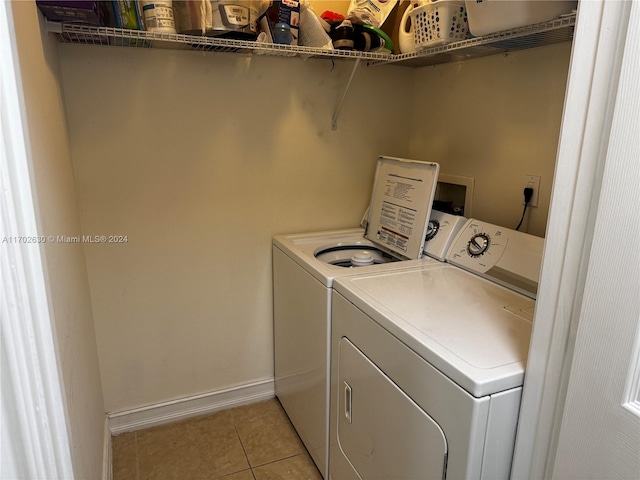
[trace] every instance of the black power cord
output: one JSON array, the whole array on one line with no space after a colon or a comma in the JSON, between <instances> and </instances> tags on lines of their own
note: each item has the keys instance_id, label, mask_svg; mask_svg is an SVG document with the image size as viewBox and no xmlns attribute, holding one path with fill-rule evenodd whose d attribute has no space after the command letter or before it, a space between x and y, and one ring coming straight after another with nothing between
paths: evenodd
<instances>
[{"instance_id":1,"label":"black power cord","mask_svg":"<svg viewBox=\"0 0 640 480\"><path fill-rule=\"evenodd\" d=\"M524 207L523 211L522 216L518 225L515 230L518 231L521 226L524 219L525 214L530 201L533 195L533 188L527 187L523 190L524 196Z\"/></svg>"}]
</instances>

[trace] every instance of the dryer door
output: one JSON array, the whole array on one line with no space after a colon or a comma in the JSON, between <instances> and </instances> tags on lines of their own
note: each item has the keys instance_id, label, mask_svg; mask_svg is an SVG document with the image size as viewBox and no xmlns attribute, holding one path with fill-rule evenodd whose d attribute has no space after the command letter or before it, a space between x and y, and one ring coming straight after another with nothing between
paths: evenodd
<instances>
[{"instance_id":1,"label":"dryer door","mask_svg":"<svg viewBox=\"0 0 640 480\"><path fill-rule=\"evenodd\" d=\"M383 480L401 479L405 480L442 479L446 477L447 443L444 433L437 423L398 387L352 343L344 337L340 340L339 379L338 442L342 453L361 479L370 480L376 479Z\"/></svg>"}]
</instances>

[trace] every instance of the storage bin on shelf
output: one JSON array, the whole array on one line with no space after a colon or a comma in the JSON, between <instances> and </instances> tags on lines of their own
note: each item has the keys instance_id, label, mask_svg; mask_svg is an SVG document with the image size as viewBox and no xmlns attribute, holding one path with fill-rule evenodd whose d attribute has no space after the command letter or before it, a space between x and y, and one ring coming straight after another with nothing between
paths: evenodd
<instances>
[{"instance_id":1,"label":"storage bin on shelf","mask_svg":"<svg viewBox=\"0 0 640 480\"><path fill-rule=\"evenodd\" d=\"M467 9L470 33L475 36L482 36L505 30L513 29L533 24L550 21L577 8L577 1L573 0L568 1L562 0L520 0L516 1L494 0L466 0L465 5Z\"/></svg>"},{"instance_id":2,"label":"storage bin on shelf","mask_svg":"<svg viewBox=\"0 0 640 480\"><path fill-rule=\"evenodd\" d=\"M464 0L432 0L427 3L413 9L410 14L414 32L415 45L417 50L467 39L468 29L467 15Z\"/></svg>"}]
</instances>

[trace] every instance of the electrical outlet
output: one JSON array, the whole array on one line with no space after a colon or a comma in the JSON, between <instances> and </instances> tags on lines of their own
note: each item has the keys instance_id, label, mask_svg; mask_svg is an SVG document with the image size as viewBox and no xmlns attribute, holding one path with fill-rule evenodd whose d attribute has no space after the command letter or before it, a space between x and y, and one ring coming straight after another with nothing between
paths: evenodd
<instances>
[{"instance_id":1,"label":"electrical outlet","mask_svg":"<svg viewBox=\"0 0 640 480\"><path fill-rule=\"evenodd\" d=\"M530 200L529 205L531 207L537 207L538 203L540 183L541 177L533 175L526 175L524 188L533 188L533 194Z\"/></svg>"}]
</instances>

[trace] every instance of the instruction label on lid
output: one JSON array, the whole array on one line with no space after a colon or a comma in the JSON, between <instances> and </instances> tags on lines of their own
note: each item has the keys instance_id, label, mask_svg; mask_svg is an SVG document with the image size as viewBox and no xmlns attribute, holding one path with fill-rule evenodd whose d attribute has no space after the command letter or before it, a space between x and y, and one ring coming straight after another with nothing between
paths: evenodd
<instances>
[{"instance_id":1,"label":"instruction label on lid","mask_svg":"<svg viewBox=\"0 0 640 480\"><path fill-rule=\"evenodd\" d=\"M368 227L365 237L397 256L413 259L421 258L423 254L423 245L427 229L439 171L439 164L389 157L379 157L369 213Z\"/></svg>"}]
</instances>

